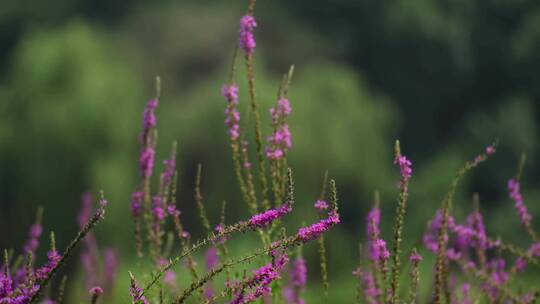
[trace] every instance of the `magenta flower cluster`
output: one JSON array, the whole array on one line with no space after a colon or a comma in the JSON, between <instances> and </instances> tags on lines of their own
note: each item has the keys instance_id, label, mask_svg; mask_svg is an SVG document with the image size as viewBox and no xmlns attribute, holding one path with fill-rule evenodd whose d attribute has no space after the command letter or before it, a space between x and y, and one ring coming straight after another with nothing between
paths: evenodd
<instances>
[{"instance_id":1,"label":"magenta flower cluster","mask_svg":"<svg viewBox=\"0 0 540 304\"><path fill-rule=\"evenodd\" d=\"M143 294L143 290L138 285L137 281L132 276L131 279L130 291L129 292L132 299L133 303L138 304L148 304L150 303Z\"/></svg>"},{"instance_id":2,"label":"magenta flower cluster","mask_svg":"<svg viewBox=\"0 0 540 304\"><path fill-rule=\"evenodd\" d=\"M284 203L278 208L274 209L270 209L262 213L254 215L249 219L248 223L253 229L258 228L262 228L266 227L274 221L279 218L292 211L292 207L288 203Z\"/></svg>"},{"instance_id":3,"label":"magenta flower cluster","mask_svg":"<svg viewBox=\"0 0 540 304\"><path fill-rule=\"evenodd\" d=\"M328 203L324 200L319 199L314 203L314 207L320 211L323 211L328 209L329 207Z\"/></svg>"},{"instance_id":4,"label":"magenta flower cluster","mask_svg":"<svg viewBox=\"0 0 540 304\"><path fill-rule=\"evenodd\" d=\"M241 18L240 23L239 42L240 46L244 51L246 55L252 55L254 51L256 46L256 42L254 36L253 31L257 26L255 18L251 15L246 15Z\"/></svg>"},{"instance_id":5,"label":"magenta flower cluster","mask_svg":"<svg viewBox=\"0 0 540 304\"><path fill-rule=\"evenodd\" d=\"M292 146L292 136L286 119L292 111L289 100L285 98L279 98L275 107L270 109L272 120L273 134L267 138L268 144L269 144L266 149L266 156L270 159L276 160L284 157L286 153Z\"/></svg>"},{"instance_id":6,"label":"magenta flower cluster","mask_svg":"<svg viewBox=\"0 0 540 304\"><path fill-rule=\"evenodd\" d=\"M224 114L226 115L225 124L227 125L229 136L232 141L236 141L240 135L239 120L240 122L240 115L238 111L238 86L232 84L230 85L224 85L221 90L221 94L226 100L228 104Z\"/></svg>"},{"instance_id":7,"label":"magenta flower cluster","mask_svg":"<svg viewBox=\"0 0 540 304\"><path fill-rule=\"evenodd\" d=\"M520 191L520 182L515 179L510 179L508 182L509 197L513 200L515 204L514 206L523 225L530 226L532 219L532 215L528 211L526 206L524 203L523 198Z\"/></svg>"},{"instance_id":8,"label":"magenta flower cluster","mask_svg":"<svg viewBox=\"0 0 540 304\"><path fill-rule=\"evenodd\" d=\"M280 278L280 270L289 262L289 256L285 253L280 253L272 252L273 262L265 265L253 271L253 276L243 283L242 289L229 304L240 304L252 302L272 292L271 284L276 280ZM246 294L245 287L254 288L254 290Z\"/></svg>"},{"instance_id":9,"label":"magenta flower cluster","mask_svg":"<svg viewBox=\"0 0 540 304\"><path fill-rule=\"evenodd\" d=\"M406 157L402 155L397 155L394 161L394 164L398 165L400 169L401 181L399 182L399 186L400 188L404 188L411 177L412 175L412 165L411 161L406 158Z\"/></svg>"},{"instance_id":10,"label":"magenta flower cluster","mask_svg":"<svg viewBox=\"0 0 540 304\"><path fill-rule=\"evenodd\" d=\"M329 212L328 217L318 222L307 227L303 227L299 229L297 235L300 240L304 242L307 242L314 239L318 238L322 234L335 225L340 223L340 219L339 214L333 210Z\"/></svg>"}]
</instances>

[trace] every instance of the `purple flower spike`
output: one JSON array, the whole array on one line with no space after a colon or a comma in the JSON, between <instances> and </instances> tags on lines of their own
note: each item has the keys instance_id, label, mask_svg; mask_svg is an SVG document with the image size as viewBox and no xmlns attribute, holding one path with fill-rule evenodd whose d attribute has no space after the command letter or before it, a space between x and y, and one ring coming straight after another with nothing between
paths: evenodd
<instances>
[{"instance_id":1,"label":"purple flower spike","mask_svg":"<svg viewBox=\"0 0 540 304\"><path fill-rule=\"evenodd\" d=\"M154 148L149 146L150 147L143 148L140 155L139 161L140 173L143 178L147 178L151 176L152 175L154 162L155 152Z\"/></svg>"},{"instance_id":2,"label":"purple flower spike","mask_svg":"<svg viewBox=\"0 0 540 304\"><path fill-rule=\"evenodd\" d=\"M366 222L366 226L367 238L372 241L374 241L372 238L375 236L377 239L380 234L380 223L381 213L380 208L376 207L374 207L369 211Z\"/></svg>"},{"instance_id":3,"label":"purple flower spike","mask_svg":"<svg viewBox=\"0 0 540 304\"><path fill-rule=\"evenodd\" d=\"M240 36L239 38L240 46L244 51L247 56L253 54L256 44L254 36L253 31L257 26L255 19L252 15L246 15L241 18L240 23Z\"/></svg>"},{"instance_id":4,"label":"purple flower spike","mask_svg":"<svg viewBox=\"0 0 540 304\"><path fill-rule=\"evenodd\" d=\"M246 295L242 292L236 295L230 303L232 304L249 303L254 301L272 292L271 284L276 280L280 278L279 274L281 270L289 260L288 255L284 253L278 256L274 253L272 253L274 262L265 265L258 269L254 270L253 276L243 283L246 286L254 286L255 290Z\"/></svg>"},{"instance_id":5,"label":"purple flower spike","mask_svg":"<svg viewBox=\"0 0 540 304\"><path fill-rule=\"evenodd\" d=\"M155 116L154 111L157 107L158 103L158 99L152 99L150 100L149 100L144 111L143 116L143 132L147 133L149 129L156 126L156 124L157 120Z\"/></svg>"},{"instance_id":6,"label":"purple flower spike","mask_svg":"<svg viewBox=\"0 0 540 304\"><path fill-rule=\"evenodd\" d=\"M305 260L301 257L297 257L293 264L293 268L291 274L291 283L296 287L303 288L305 285L307 281L307 268Z\"/></svg>"},{"instance_id":7,"label":"purple flower spike","mask_svg":"<svg viewBox=\"0 0 540 304\"><path fill-rule=\"evenodd\" d=\"M374 248L376 248L378 255L378 259L382 261L386 261L389 259L390 255L390 253L387 248L385 240L379 239L374 242Z\"/></svg>"},{"instance_id":8,"label":"purple flower spike","mask_svg":"<svg viewBox=\"0 0 540 304\"><path fill-rule=\"evenodd\" d=\"M132 213L135 218L139 217L141 213L141 210L143 198L143 193L141 192L134 192L132 195L131 205Z\"/></svg>"},{"instance_id":9,"label":"purple flower spike","mask_svg":"<svg viewBox=\"0 0 540 304\"><path fill-rule=\"evenodd\" d=\"M329 229L333 226L340 223L339 215L336 211L331 211L329 215L326 219L323 219L319 222L311 225L307 227L300 228L297 235L301 241L306 242L317 238L323 233Z\"/></svg>"},{"instance_id":10,"label":"purple flower spike","mask_svg":"<svg viewBox=\"0 0 540 304\"><path fill-rule=\"evenodd\" d=\"M266 155L268 159L275 160L279 159L285 156L286 152L292 147L292 136L287 123L286 119L292 111L289 100L285 98L280 98L274 107L270 109L270 112L272 120L273 134L268 137L267 140L269 144L266 148Z\"/></svg>"},{"instance_id":11,"label":"purple flower spike","mask_svg":"<svg viewBox=\"0 0 540 304\"><path fill-rule=\"evenodd\" d=\"M404 185L408 182L412 175L412 163L405 156L399 155L395 159L394 163L398 165L400 169L401 180L399 184L400 189L401 188L406 186Z\"/></svg>"},{"instance_id":12,"label":"purple flower spike","mask_svg":"<svg viewBox=\"0 0 540 304\"><path fill-rule=\"evenodd\" d=\"M279 218L286 214L291 212L292 208L289 204L285 203L280 206L279 208L275 209L270 209L262 213L254 215L249 219L248 223L253 229L258 228L262 228L266 227L274 221Z\"/></svg>"},{"instance_id":13,"label":"purple flower spike","mask_svg":"<svg viewBox=\"0 0 540 304\"><path fill-rule=\"evenodd\" d=\"M372 273L370 272L363 272L362 275L362 283L364 287L364 294L368 303L371 304L376 304L378 303L378 299L377 299L381 293L376 284L375 279Z\"/></svg>"},{"instance_id":14,"label":"purple flower spike","mask_svg":"<svg viewBox=\"0 0 540 304\"><path fill-rule=\"evenodd\" d=\"M227 101L228 105L225 111L226 118L224 123L227 125L230 138L232 141L236 141L240 136L240 126L239 128L240 115L238 111L238 87L234 84L229 85L224 85L221 90L222 97L223 95Z\"/></svg>"},{"instance_id":15,"label":"purple flower spike","mask_svg":"<svg viewBox=\"0 0 540 304\"><path fill-rule=\"evenodd\" d=\"M520 192L520 182L515 179L510 179L508 182L509 197L515 202L514 206L516 210L523 225L527 227L531 225L532 215L528 211L523 201L523 198Z\"/></svg>"},{"instance_id":16,"label":"purple flower spike","mask_svg":"<svg viewBox=\"0 0 540 304\"><path fill-rule=\"evenodd\" d=\"M142 304L149 304L149 301L144 297L142 288L139 287L137 282L131 273L130 274L131 280L130 293L133 303Z\"/></svg>"},{"instance_id":17,"label":"purple flower spike","mask_svg":"<svg viewBox=\"0 0 540 304\"><path fill-rule=\"evenodd\" d=\"M165 218L165 214L166 215L162 205L162 201L161 197L157 196L156 195L153 199L152 213L156 222L160 222Z\"/></svg>"},{"instance_id":18,"label":"purple flower spike","mask_svg":"<svg viewBox=\"0 0 540 304\"><path fill-rule=\"evenodd\" d=\"M176 161L173 157L172 159L168 159L163 161L164 166L165 164L165 169L162 175L163 184L166 186L170 185L173 176L176 169Z\"/></svg>"}]
</instances>

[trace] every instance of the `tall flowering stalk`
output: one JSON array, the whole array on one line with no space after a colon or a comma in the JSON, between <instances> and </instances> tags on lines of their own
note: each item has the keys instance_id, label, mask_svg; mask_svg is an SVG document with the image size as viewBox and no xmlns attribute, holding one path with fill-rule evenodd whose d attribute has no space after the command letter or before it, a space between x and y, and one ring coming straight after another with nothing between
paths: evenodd
<instances>
[{"instance_id":1,"label":"tall flowering stalk","mask_svg":"<svg viewBox=\"0 0 540 304\"><path fill-rule=\"evenodd\" d=\"M291 66L289 73L284 76L278 95L278 99L274 107L270 109L271 120L272 124L272 134L267 139L267 145L265 152L270 164L270 169L273 195L276 205L281 201L285 179L284 170L286 167L286 158L287 152L292 146L292 137L287 120L292 111L288 96L288 90L294 70L294 66Z\"/></svg>"},{"instance_id":2,"label":"tall flowering stalk","mask_svg":"<svg viewBox=\"0 0 540 304\"><path fill-rule=\"evenodd\" d=\"M397 210L396 208L396 216L394 230L393 257L392 276L390 290L390 303L394 303L398 302L399 279L401 263L401 245L403 238L402 234L404 219L409 192L408 191L408 187L409 181L412 175L412 164L406 157L401 154L400 143L396 140L395 149L395 158L394 163L399 166L401 178L398 185L400 191Z\"/></svg>"},{"instance_id":3,"label":"tall flowering stalk","mask_svg":"<svg viewBox=\"0 0 540 304\"><path fill-rule=\"evenodd\" d=\"M227 105L225 112L226 117L225 122L230 141L236 177L245 202L246 202L252 214L256 213L258 208L251 175L251 165L249 161L249 157L247 151L247 143L241 142L241 132L239 123L240 119L240 114L238 110L238 86L234 82L234 73L232 73L231 80L231 84L223 85L221 91L221 95L225 98ZM235 71L235 65L233 61L232 70Z\"/></svg>"},{"instance_id":4,"label":"tall flowering stalk","mask_svg":"<svg viewBox=\"0 0 540 304\"><path fill-rule=\"evenodd\" d=\"M141 144L139 158L139 169L141 180L140 188L132 194L132 198L131 205L135 228L135 238L137 253L139 257L143 256L142 248L141 225L141 217L143 214L147 222L148 236L149 240L155 243L155 239L152 238L152 231L151 218L153 218L152 209L152 200L150 190L150 183L153 172L154 166L156 137L155 133L155 129L157 122L155 111L158 105L160 96L160 78L156 77L156 97L148 101L143 113L142 128L139 138Z\"/></svg>"},{"instance_id":5,"label":"tall flowering stalk","mask_svg":"<svg viewBox=\"0 0 540 304\"><path fill-rule=\"evenodd\" d=\"M496 143L485 148L484 152L475 157L473 161L469 161L462 168L458 170L455 177L452 182L449 190L443 202L442 211L442 220L439 232L438 239L435 280L435 291L434 304L441 304L443 300L443 293L448 302L450 299L450 295L447 289L446 282L446 277L447 273L446 268L446 245L448 238L448 224L454 195L458 185L466 173L477 166L488 158L488 157L496 152Z\"/></svg>"},{"instance_id":6,"label":"tall flowering stalk","mask_svg":"<svg viewBox=\"0 0 540 304\"><path fill-rule=\"evenodd\" d=\"M255 126L255 138L258 161L259 180L262 194L262 206L268 209L268 183L266 175L266 171L264 161L263 140L260 115L258 108L255 85L254 66L254 56L253 56L256 44L253 32L257 25L257 23L253 15L256 1L254 0L249 0L247 13L241 18L240 23L239 40L240 48L243 50L247 69L248 89L251 102L251 111L254 118Z\"/></svg>"},{"instance_id":7,"label":"tall flowering stalk","mask_svg":"<svg viewBox=\"0 0 540 304\"><path fill-rule=\"evenodd\" d=\"M510 199L514 202L514 207L517 213L522 224L529 235L530 235L534 242L538 242L538 237L536 233L532 228L531 221L532 223L532 216L528 210L524 202L521 192L521 188L520 179L526 159L526 155L524 153L520 160L516 176L508 181L507 185Z\"/></svg>"}]
</instances>

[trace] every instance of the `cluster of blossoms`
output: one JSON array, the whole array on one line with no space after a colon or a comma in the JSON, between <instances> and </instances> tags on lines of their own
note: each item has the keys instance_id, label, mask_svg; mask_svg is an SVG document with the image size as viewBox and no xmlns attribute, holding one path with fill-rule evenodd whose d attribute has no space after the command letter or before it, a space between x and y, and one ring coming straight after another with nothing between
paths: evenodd
<instances>
[{"instance_id":1,"label":"cluster of blossoms","mask_svg":"<svg viewBox=\"0 0 540 304\"><path fill-rule=\"evenodd\" d=\"M314 203L314 207L320 211L323 211L328 209L329 207L328 203L324 200L319 199Z\"/></svg>"},{"instance_id":2,"label":"cluster of blossoms","mask_svg":"<svg viewBox=\"0 0 540 304\"><path fill-rule=\"evenodd\" d=\"M280 98L275 106L270 111L272 120L273 134L268 137L267 140L269 144L266 150L266 156L270 159L276 160L284 157L286 153L292 146L292 139L290 130L287 122L287 118L292 111L289 100L285 98Z\"/></svg>"},{"instance_id":3,"label":"cluster of blossoms","mask_svg":"<svg viewBox=\"0 0 540 304\"><path fill-rule=\"evenodd\" d=\"M299 239L303 242L307 242L314 239L318 238L322 234L335 225L340 224L340 219L339 215L335 210L331 210L329 213L327 218L323 219L317 223L311 225L307 227L303 227L299 229L297 235Z\"/></svg>"},{"instance_id":4,"label":"cluster of blossoms","mask_svg":"<svg viewBox=\"0 0 540 304\"><path fill-rule=\"evenodd\" d=\"M482 217L480 213L476 211L468 216L464 224L457 224L452 216L448 216L448 229L454 236L452 246L446 246L447 250L446 255L449 260L457 261L466 256L471 249L479 249L483 251L498 246L497 242L491 242L487 237ZM438 252L438 238L439 232L442 226L443 217L442 212L438 210L433 220L429 223L428 228L423 238L425 247L434 253ZM447 233L444 237L445 244L449 243L449 236Z\"/></svg>"},{"instance_id":5,"label":"cluster of blossoms","mask_svg":"<svg viewBox=\"0 0 540 304\"><path fill-rule=\"evenodd\" d=\"M510 179L508 182L509 197L513 200L515 204L514 206L516 210L523 225L527 227L530 226L532 219L532 215L528 211L526 206L523 201L523 198L520 191L520 184L518 180L514 179Z\"/></svg>"},{"instance_id":6,"label":"cluster of blossoms","mask_svg":"<svg viewBox=\"0 0 540 304\"><path fill-rule=\"evenodd\" d=\"M261 267L253 271L252 277L243 282L240 287L240 290L230 304L240 304L252 302L272 292L271 284L276 280L280 278L280 273L282 269L289 261L289 256L285 253L272 252L272 262ZM246 288L254 289L254 290L246 294Z\"/></svg>"},{"instance_id":7,"label":"cluster of blossoms","mask_svg":"<svg viewBox=\"0 0 540 304\"><path fill-rule=\"evenodd\" d=\"M405 188L412 175L412 165L411 161L406 158L405 156L401 155L396 155L396 157L394 161L395 164L399 166L400 170L401 179L399 183L399 188L403 188L406 190Z\"/></svg>"},{"instance_id":8,"label":"cluster of blossoms","mask_svg":"<svg viewBox=\"0 0 540 304\"><path fill-rule=\"evenodd\" d=\"M155 155L155 149L152 142L151 143L149 139L151 130L156 126L156 118L154 112L157 107L158 103L158 99L152 99L148 101L148 102L143 115L143 129L140 136L142 147L140 155L139 160L140 173L143 178L148 178L152 175Z\"/></svg>"},{"instance_id":9,"label":"cluster of blossoms","mask_svg":"<svg viewBox=\"0 0 540 304\"><path fill-rule=\"evenodd\" d=\"M380 257L379 246L377 246L377 242L380 237L380 222L381 212L379 207L375 206L369 212L367 216L366 225L366 229L369 251L369 256L372 261L379 261Z\"/></svg>"},{"instance_id":10,"label":"cluster of blossoms","mask_svg":"<svg viewBox=\"0 0 540 304\"><path fill-rule=\"evenodd\" d=\"M294 261L291 269L289 275L289 285L284 289L283 293L285 298L288 303L293 304L305 304L304 300L300 296L300 292L304 290L307 280L307 268L306 261L299 255Z\"/></svg>"},{"instance_id":11,"label":"cluster of blossoms","mask_svg":"<svg viewBox=\"0 0 540 304\"><path fill-rule=\"evenodd\" d=\"M138 218L141 214L142 205L143 201L144 194L142 192L138 191L132 193L131 205L132 215L136 218Z\"/></svg>"},{"instance_id":12,"label":"cluster of blossoms","mask_svg":"<svg viewBox=\"0 0 540 304\"><path fill-rule=\"evenodd\" d=\"M131 273L130 274L131 280L129 292L134 304L148 304L150 303L143 294L143 290L139 286L137 282Z\"/></svg>"},{"instance_id":13,"label":"cluster of blossoms","mask_svg":"<svg viewBox=\"0 0 540 304\"><path fill-rule=\"evenodd\" d=\"M240 46L244 51L246 55L252 55L254 51L256 46L256 42L254 36L253 31L257 26L255 18L251 15L246 15L241 18L240 23L240 32L239 37L240 35L239 42Z\"/></svg>"},{"instance_id":14,"label":"cluster of blossoms","mask_svg":"<svg viewBox=\"0 0 540 304\"><path fill-rule=\"evenodd\" d=\"M288 213L292 212L292 206L288 203L284 203L278 208L274 209L270 209L262 213L254 215L250 218L248 222L249 226L253 228L253 229L258 228L262 228L266 227L277 219Z\"/></svg>"},{"instance_id":15,"label":"cluster of blossoms","mask_svg":"<svg viewBox=\"0 0 540 304\"><path fill-rule=\"evenodd\" d=\"M210 271L216 267L218 266L219 260L218 251L216 247L211 247L206 251L205 255L206 265L206 271ZM211 282L210 282L206 284L204 291L204 297L208 300L209 300L213 299L214 295L214 290L211 284Z\"/></svg>"},{"instance_id":16,"label":"cluster of blossoms","mask_svg":"<svg viewBox=\"0 0 540 304\"><path fill-rule=\"evenodd\" d=\"M240 115L238 109L238 86L234 84L229 85L224 85L221 90L221 95L226 98L227 103L227 107L225 111L226 118L224 123L227 125L229 136L232 141L236 141L240 135L240 126L239 128Z\"/></svg>"}]
</instances>

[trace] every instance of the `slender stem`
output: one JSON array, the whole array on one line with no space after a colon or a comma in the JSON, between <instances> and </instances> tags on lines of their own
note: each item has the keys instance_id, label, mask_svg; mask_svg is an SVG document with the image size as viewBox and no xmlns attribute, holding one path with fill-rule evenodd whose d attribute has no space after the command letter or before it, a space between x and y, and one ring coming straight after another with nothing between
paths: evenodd
<instances>
[{"instance_id":1,"label":"slender stem","mask_svg":"<svg viewBox=\"0 0 540 304\"><path fill-rule=\"evenodd\" d=\"M81 240L90 232L103 217L103 209L99 209L86 224L83 229L78 232L77 236L73 239L65 250L59 261L52 269L49 273L38 285L39 285L38 289L35 293L30 300L30 303L35 303L39 298L43 290L48 284L58 271L65 263Z\"/></svg>"}]
</instances>

